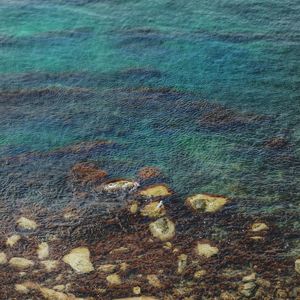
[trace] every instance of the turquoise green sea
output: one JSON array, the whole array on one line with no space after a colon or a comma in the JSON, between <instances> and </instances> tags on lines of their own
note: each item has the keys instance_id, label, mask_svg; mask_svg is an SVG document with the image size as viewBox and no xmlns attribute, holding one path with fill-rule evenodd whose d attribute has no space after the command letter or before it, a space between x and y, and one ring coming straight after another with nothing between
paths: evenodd
<instances>
[{"instance_id":1,"label":"turquoise green sea","mask_svg":"<svg viewBox=\"0 0 300 300\"><path fill-rule=\"evenodd\" d=\"M249 212L299 211L300 181L300 129L299 125L300 103L299 91L300 77L300 2L295 0L231 0L172 1L120 0L36 0L8 1L0 0L0 154L3 162L0 171L1 188L0 197L12 201L32 199L58 205L67 194L60 196L53 192L75 161L89 159L110 172L112 177L132 178L142 166L159 166L174 190L181 195L203 192L222 194L238 199L239 209ZM32 152L46 152L76 143L97 140L111 140L117 145L108 150L92 153L90 157L54 156L23 163L18 160L4 163L8 157L17 157ZM27 182L31 180L39 183L28 188Z\"/></svg>"}]
</instances>

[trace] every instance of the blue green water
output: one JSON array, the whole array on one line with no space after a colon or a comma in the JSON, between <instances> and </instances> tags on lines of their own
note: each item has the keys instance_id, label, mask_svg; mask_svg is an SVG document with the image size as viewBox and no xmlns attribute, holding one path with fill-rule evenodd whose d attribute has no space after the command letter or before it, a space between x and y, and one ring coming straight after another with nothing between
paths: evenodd
<instances>
[{"instance_id":1,"label":"blue green water","mask_svg":"<svg viewBox=\"0 0 300 300\"><path fill-rule=\"evenodd\" d=\"M298 209L300 175L299 169L300 129L299 124L300 102L299 96L300 52L300 2L295 0L283 1L272 0L250 1L241 0L163 1L133 1L44 0L4 1L0 0L0 87L2 91L0 106L0 155L4 158L34 151L45 152L81 141L108 140L116 142L120 147L85 158L97 162L117 177L133 177L139 168L148 164L160 167L174 190L183 195L201 192L223 194L239 199L240 209L257 212ZM36 161L26 165L3 166L0 171L3 184L1 196L8 199L20 197L13 182L5 179L22 177L34 178L39 172L53 174L54 182L78 159L68 157L61 160L50 158L48 163ZM244 118L242 124L230 124L219 126L207 126L203 120L203 106L220 104L234 112L236 118ZM3 95L9 91L27 90L46 88L56 91L50 95L17 96L17 101ZM48 196L43 191L27 189L20 187L22 198L34 197L44 201ZM278 149L266 147L266 142L274 138L284 138L289 146ZM246 114L258 115L259 121L248 124ZM86 88L89 92L67 93L74 88ZM161 92L160 88L170 88L174 91ZM151 88L151 92L143 92L142 88Z\"/></svg>"}]
</instances>

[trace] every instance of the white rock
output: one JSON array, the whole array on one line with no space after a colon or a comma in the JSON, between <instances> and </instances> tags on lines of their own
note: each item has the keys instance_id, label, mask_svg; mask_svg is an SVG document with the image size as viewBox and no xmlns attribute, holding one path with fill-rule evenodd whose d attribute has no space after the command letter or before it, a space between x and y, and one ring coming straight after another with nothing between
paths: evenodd
<instances>
[{"instance_id":1,"label":"white rock","mask_svg":"<svg viewBox=\"0 0 300 300\"><path fill-rule=\"evenodd\" d=\"M63 257L63 261L67 264L69 264L76 272L81 273L88 273L94 270L94 268L90 260L90 252L88 248L84 247L79 247L74 249L68 254Z\"/></svg>"},{"instance_id":2,"label":"white rock","mask_svg":"<svg viewBox=\"0 0 300 300\"><path fill-rule=\"evenodd\" d=\"M7 262L7 257L5 253L4 252L0 252L0 265L8 263Z\"/></svg>"},{"instance_id":3,"label":"white rock","mask_svg":"<svg viewBox=\"0 0 300 300\"><path fill-rule=\"evenodd\" d=\"M139 187L139 183L133 181L125 180L124 180L113 181L115 182L106 183L103 187L103 191L104 191L108 193L130 192L134 191L135 190Z\"/></svg>"},{"instance_id":4,"label":"white rock","mask_svg":"<svg viewBox=\"0 0 300 300\"><path fill-rule=\"evenodd\" d=\"M46 259L49 255L49 247L47 243L45 242L41 242L43 243L39 244L37 251L38 258L41 260Z\"/></svg>"},{"instance_id":5,"label":"white rock","mask_svg":"<svg viewBox=\"0 0 300 300\"><path fill-rule=\"evenodd\" d=\"M19 235L13 235L9 237L8 237L6 241L6 245L12 247L21 239L21 236Z\"/></svg>"},{"instance_id":6,"label":"white rock","mask_svg":"<svg viewBox=\"0 0 300 300\"><path fill-rule=\"evenodd\" d=\"M25 217L22 217L18 219L17 222L18 227L22 228L23 229L30 230L34 230L38 227L37 223L33 220L29 219Z\"/></svg>"},{"instance_id":7,"label":"white rock","mask_svg":"<svg viewBox=\"0 0 300 300\"><path fill-rule=\"evenodd\" d=\"M34 262L30 260L24 258L18 257L14 257L10 259L9 264L13 267L20 269L25 269L33 266L34 264Z\"/></svg>"}]
</instances>

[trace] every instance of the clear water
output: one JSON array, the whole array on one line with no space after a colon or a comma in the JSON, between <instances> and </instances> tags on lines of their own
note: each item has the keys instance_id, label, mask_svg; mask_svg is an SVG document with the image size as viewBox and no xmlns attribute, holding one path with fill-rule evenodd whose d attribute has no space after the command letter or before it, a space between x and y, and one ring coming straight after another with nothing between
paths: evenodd
<instances>
[{"instance_id":1,"label":"clear water","mask_svg":"<svg viewBox=\"0 0 300 300\"><path fill-rule=\"evenodd\" d=\"M293 211L299 210L299 143L300 139L299 112L300 2L295 0L283 1L271 0L249 1L242 0L164 1L128 1L40 0L8 1L0 0L0 84L3 100L5 92L43 88L56 89L55 97L40 97L34 106L35 98L16 101L2 101L0 108L0 152L2 159L34 151L45 152L82 141L111 140L119 144L117 148L88 157L110 171L111 176L133 178L139 168L146 165L159 166L166 175L173 190L183 195L204 192L223 194L239 199L240 210L251 212L271 212L281 209ZM50 157L46 162L37 160L27 165L2 166L1 176L2 184L1 196L9 200L21 197L47 201L51 196L40 192L48 185L54 185L77 159L70 157L60 159ZM201 113L191 108L192 103L200 103L205 100L208 104L219 103L239 114L256 114L265 120L249 126L233 126L209 128L200 122ZM52 174L51 179L35 190L23 188L21 194L15 193L16 189L9 176L34 178L38 172ZM288 141L289 147L271 149L265 146L267 140L279 137ZM76 87L90 89L92 94L82 97L64 92ZM134 91L146 87L155 91L149 95ZM159 88L175 89L179 94L157 92ZM49 203L59 204L59 199L53 200Z\"/></svg>"}]
</instances>

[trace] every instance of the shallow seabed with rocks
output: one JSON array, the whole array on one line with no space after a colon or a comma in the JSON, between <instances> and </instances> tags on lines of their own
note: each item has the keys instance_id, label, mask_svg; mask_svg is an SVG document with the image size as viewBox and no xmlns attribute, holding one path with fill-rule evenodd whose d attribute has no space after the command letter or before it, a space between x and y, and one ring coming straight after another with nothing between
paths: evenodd
<instances>
[{"instance_id":1,"label":"shallow seabed with rocks","mask_svg":"<svg viewBox=\"0 0 300 300\"><path fill-rule=\"evenodd\" d=\"M297 236L297 232L278 227L273 221L279 216L271 215L247 216L238 212L235 204L237 200L214 194L198 194L182 199L163 182L164 176L157 167L143 167L133 179L108 179L108 173L94 164L81 162L74 165L69 171L68 179L74 190L74 196L67 206L56 213L38 205L29 205L21 207L8 218L1 221L0 256L0 271L1 299L46 299L53 300L98 299L124 299L141 300L162 299L166 300L179 299L191 300L195 299L300 299L300 260L288 255L290 244ZM112 209L103 214L103 204L105 203L118 203L110 206ZM8 213L11 208L3 206L0 211ZM87 208L82 207L82 202L91 201Z\"/></svg>"}]
</instances>

